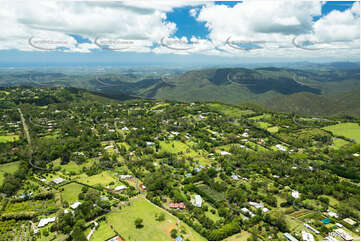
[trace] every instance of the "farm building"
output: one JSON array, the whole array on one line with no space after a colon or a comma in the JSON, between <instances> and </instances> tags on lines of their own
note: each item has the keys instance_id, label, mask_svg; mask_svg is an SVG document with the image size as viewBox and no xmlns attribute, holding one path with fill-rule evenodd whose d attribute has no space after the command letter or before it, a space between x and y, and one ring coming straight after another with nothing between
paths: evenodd
<instances>
[{"instance_id":1,"label":"farm building","mask_svg":"<svg viewBox=\"0 0 361 242\"><path fill-rule=\"evenodd\" d=\"M301 233L302 235L302 239L305 241L314 241L314 239L313 235L307 232L303 231Z\"/></svg>"},{"instance_id":2,"label":"farm building","mask_svg":"<svg viewBox=\"0 0 361 242\"><path fill-rule=\"evenodd\" d=\"M349 241L353 240L353 239L352 235L349 234L342 229L338 228L340 229L336 229L334 232L342 238L347 241Z\"/></svg>"},{"instance_id":3,"label":"farm building","mask_svg":"<svg viewBox=\"0 0 361 242\"><path fill-rule=\"evenodd\" d=\"M123 190L127 188L125 185L120 185L114 188L115 191L119 191Z\"/></svg>"},{"instance_id":4,"label":"farm building","mask_svg":"<svg viewBox=\"0 0 361 242\"><path fill-rule=\"evenodd\" d=\"M358 222L356 222L350 218L346 218L344 219L343 220L343 221L351 225L352 226L356 224Z\"/></svg>"}]
</instances>

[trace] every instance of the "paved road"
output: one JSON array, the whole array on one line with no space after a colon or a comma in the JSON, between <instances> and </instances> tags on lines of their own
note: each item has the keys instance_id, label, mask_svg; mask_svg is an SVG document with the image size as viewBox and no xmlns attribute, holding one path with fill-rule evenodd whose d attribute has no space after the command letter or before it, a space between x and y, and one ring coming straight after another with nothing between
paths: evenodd
<instances>
[{"instance_id":1,"label":"paved road","mask_svg":"<svg viewBox=\"0 0 361 242\"><path fill-rule=\"evenodd\" d=\"M20 114L21 119L24 130L25 135L29 144L30 146L31 144L31 139L29 134L29 130L27 125L25 121L25 119L22 112L20 108L18 108L18 110Z\"/></svg>"}]
</instances>

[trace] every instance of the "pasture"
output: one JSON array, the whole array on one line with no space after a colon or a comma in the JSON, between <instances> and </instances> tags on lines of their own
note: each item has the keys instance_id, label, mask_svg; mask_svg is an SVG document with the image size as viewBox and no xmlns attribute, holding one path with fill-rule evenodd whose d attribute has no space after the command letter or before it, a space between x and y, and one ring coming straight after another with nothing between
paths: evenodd
<instances>
[{"instance_id":1,"label":"pasture","mask_svg":"<svg viewBox=\"0 0 361 242\"><path fill-rule=\"evenodd\" d=\"M355 123L340 123L340 124L324 127L322 128L331 132L335 135L338 136L343 136L347 138L353 139L356 143L360 143L360 128L359 124Z\"/></svg>"},{"instance_id":2,"label":"pasture","mask_svg":"<svg viewBox=\"0 0 361 242\"><path fill-rule=\"evenodd\" d=\"M147 240L164 241L169 241L173 240L170 235L170 231L175 228L177 228L177 220L175 217L171 216L163 210L143 198L134 199L128 207L128 205L122 206L121 210L117 210L118 212L106 215L108 223L112 225L117 232L126 240L139 240L143 241ZM187 225L182 222L180 224L186 229L186 235L183 235L184 239L200 241L206 240ZM134 221L138 218L143 219L143 228L136 228ZM165 213L165 221L157 221L155 216L161 213Z\"/></svg>"}]
</instances>

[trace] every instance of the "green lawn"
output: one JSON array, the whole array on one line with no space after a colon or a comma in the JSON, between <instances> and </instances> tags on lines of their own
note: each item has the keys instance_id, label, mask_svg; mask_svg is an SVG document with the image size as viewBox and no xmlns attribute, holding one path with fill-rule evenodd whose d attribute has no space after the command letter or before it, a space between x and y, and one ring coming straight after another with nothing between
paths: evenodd
<instances>
[{"instance_id":1,"label":"green lawn","mask_svg":"<svg viewBox=\"0 0 361 242\"><path fill-rule=\"evenodd\" d=\"M355 123L343 123L339 124L325 127L323 129L327 130L331 132L335 135L339 136L343 136L347 138L353 139L355 142L360 143L360 128L359 124Z\"/></svg>"},{"instance_id":2,"label":"green lawn","mask_svg":"<svg viewBox=\"0 0 361 242\"><path fill-rule=\"evenodd\" d=\"M19 136L17 135L12 135L8 136L0 136L0 143L4 143L17 141L19 138Z\"/></svg>"},{"instance_id":3,"label":"green lawn","mask_svg":"<svg viewBox=\"0 0 361 242\"><path fill-rule=\"evenodd\" d=\"M267 132L268 131L271 133L277 133L279 129L278 126L273 126L275 127L271 127L267 128Z\"/></svg>"},{"instance_id":4,"label":"green lawn","mask_svg":"<svg viewBox=\"0 0 361 242\"><path fill-rule=\"evenodd\" d=\"M99 184L105 186L112 182L116 182L117 180L111 175L111 171L103 171L102 173L92 176L89 177L85 174L81 174L80 176L76 176L78 177L77 181L90 185L94 185L92 186Z\"/></svg>"},{"instance_id":5,"label":"green lawn","mask_svg":"<svg viewBox=\"0 0 361 242\"><path fill-rule=\"evenodd\" d=\"M343 147L345 145L349 144L351 143L343 139L335 138L337 139L333 140L333 146L335 149L339 149Z\"/></svg>"},{"instance_id":6,"label":"green lawn","mask_svg":"<svg viewBox=\"0 0 361 242\"><path fill-rule=\"evenodd\" d=\"M0 165L0 185L1 185L4 179L4 175L5 173L9 173L11 174L15 173L19 166L20 162L18 160L17 162L13 162Z\"/></svg>"},{"instance_id":7,"label":"green lawn","mask_svg":"<svg viewBox=\"0 0 361 242\"><path fill-rule=\"evenodd\" d=\"M177 219L164 212L164 211L143 198L138 198L132 202L130 206L123 206L121 210L117 213L111 213L107 215L107 220L122 237L126 240L136 240L147 241L151 240L156 241L168 241L173 240L170 235L170 231L174 228L176 228ZM185 227L187 233L184 237L184 239L197 240L195 241L206 240L198 234L191 228L187 225L181 222L181 226ZM134 222L138 218L143 219L144 228L136 228ZM156 220L155 214L165 213L165 220L160 222Z\"/></svg>"},{"instance_id":8,"label":"green lawn","mask_svg":"<svg viewBox=\"0 0 361 242\"><path fill-rule=\"evenodd\" d=\"M251 233L247 231L241 231L241 232L231 236L225 239L225 241L247 241L247 240L251 235Z\"/></svg>"},{"instance_id":9,"label":"green lawn","mask_svg":"<svg viewBox=\"0 0 361 242\"><path fill-rule=\"evenodd\" d=\"M71 204L76 201L78 200L78 194L81 193L82 185L75 183L71 183L61 187L65 189L64 190L62 193L62 197L63 201L68 201L70 205Z\"/></svg>"},{"instance_id":10,"label":"green lawn","mask_svg":"<svg viewBox=\"0 0 361 242\"><path fill-rule=\"evenodd\" d=\"M245 115L251 114L255 112L251 110L242 110L238 108L226 105L215 103L213 104L209 104L209 106L220 112L221 112L227 116L234 118L239 118Z\"/></svg>"},{"instance_id":11,"label":"green lawn","mask_svg":"<svg viewBox=\"0 0 361 242\"><path fill-rule=\"evenodd\" d=\"M106 223L106 222L103 221L99 223L99 225L90 238L90 241L104 241L111 238L115 237L116 235ZM87 234L86 235L87 237Z\"/></svg>"},{"instance_id":12,"label":"green lawn","mask_svg":"<svg viewBox=\"0 0 361 242\"><path fill-rule=\"evenodd\" d=\"M82 172L83 167L90 167L93 163L92 159L84 163L79 165L72 161L68 163L65 165L60 165L61 161L59 158L58 160L57 160L53 162L54 166L54 168L59 167L67 172L73 172L77 173L77 174Z\"/></svg>"},{"instance_id":13,"label":"green lawn","mask_svg":"<svg viewBox=\"0 0 361 242\"><path fill-rule=\"evenodd\" d=\"M258 123L257 121L257 124L260 128L265 129L271 126L272 126L272 125L266 122L259 121Z\"/></svg>"},{"instance_id":14,"label":"green lawn","mask_svg":"<svg viewBox=\"0 0 361 242\"><path fill-rule=\"evenodd\" d=\"M180 141L176 140L175 141L168 143L167 143L163 141L160 142L161 151L165 151L171 153L175 153L182 152L188 155L197 155L197 154L194 150L189 147L184 143Z\"/></svg>"}]
</instances>

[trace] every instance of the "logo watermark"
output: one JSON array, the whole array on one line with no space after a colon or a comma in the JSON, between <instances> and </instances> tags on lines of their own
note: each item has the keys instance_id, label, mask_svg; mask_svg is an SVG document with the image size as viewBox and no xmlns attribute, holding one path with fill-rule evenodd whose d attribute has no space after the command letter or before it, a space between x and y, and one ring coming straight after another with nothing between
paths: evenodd
<instances>
[{"instance_id":1,"label":"logo watermark","mask_svg":"<svg viewBox=\"0 0 361 242\"><path fill-rule=\"evenodd\" d=\"M60 40L45 38L43 38L32 36L28 39L28 44L32 47L40 50L49 51L54 51L59 49L60 48L69 48L70 44L71 44L69 41L65 40Z\"/></svg>"},{"instance_id":2,"label":"logo watermark","mask_svg":"<svg viewBox=\"0 0 361 242\"><path fill-rule=\"evenodd\" d=\"M94 41L94 44L98 46L99 48L107 50L111 50L115 51L124 50L128 49L135 45L135 41L134 40L118 39L112 39L108 38L96 37Z\"/></svg>"}]
</instances>

